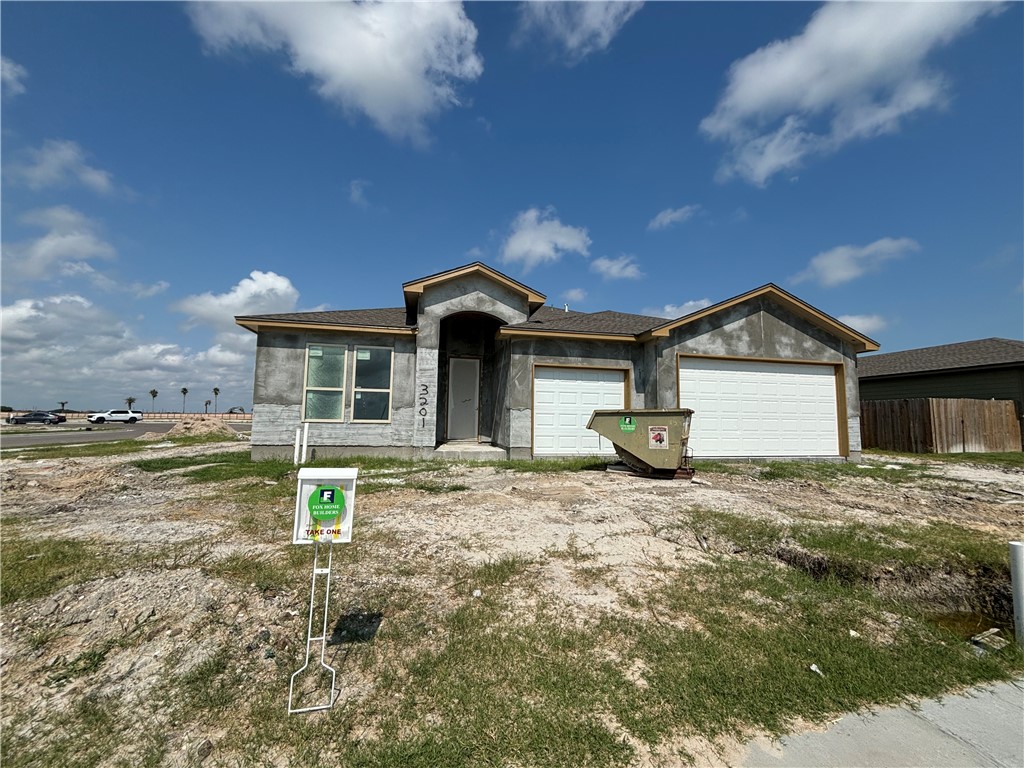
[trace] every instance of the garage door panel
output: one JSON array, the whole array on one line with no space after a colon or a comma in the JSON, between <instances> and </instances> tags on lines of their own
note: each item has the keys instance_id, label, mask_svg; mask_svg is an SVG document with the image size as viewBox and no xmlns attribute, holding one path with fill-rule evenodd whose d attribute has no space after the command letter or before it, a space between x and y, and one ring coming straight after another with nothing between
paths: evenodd
<instances>
[{"instance_id":1,"label":"garage door panel","mask_svg":"<svg viewBox=\"0 0 1024 768\"><path fill-rule=\"evenodd\" d=\"M780 363L683 357L680 364L679 407L692 408L695 412L691 428L690 445L696 456L835 456L839 454L838 419L834 366L828 365Z\"/></svg>"},{"instance_id":2,"label":"garage door panel","mask_svg":"<svg viewBox=\"0 0 1024 768\"><path fill-rule=\"evenodd\" d=\"M602 409L622 409L625 404L623 371L607 369L574 369L537 366L534 376L534 455L614 455L614 446L595 432L586 428L593 410Z\"/></svg>"}]
</instances>

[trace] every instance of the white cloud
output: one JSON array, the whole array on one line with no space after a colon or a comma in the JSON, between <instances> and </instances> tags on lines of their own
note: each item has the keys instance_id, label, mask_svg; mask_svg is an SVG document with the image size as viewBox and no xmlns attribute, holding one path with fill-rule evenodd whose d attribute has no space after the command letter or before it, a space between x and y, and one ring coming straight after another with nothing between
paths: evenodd
<instances>
[{"instance_id":1,"label":"white cloud","mask_svg":"<svg viewBox=\"0 0 1024 768\"><path fill-rule=\"evenodd\" d=\"M660 307L647 307L642 310L642 314L670 319L680 318L710 306L712 302L705 298L703 299L693 300L687 301L679 305L671 304L667 304Z\"/></svg>"},{"instance_id":2,"label":"white cloud","mask_svg":"<svg viewBox=\"0 0 1024 768\"><path fill-rule=\"evenodd\" d=\"M68 275L91 269L85 262L94 259L115 259L116 250L97 234L98 224L77 211L65 205L51 208L34 210L23 215L21 219L24 223L48 229L47 233L33 241L3 245L3 255L5 279L12 277L33 280L50 279L60 274Z\"/></svg>"},{"instance_id":3,"label":"white cloud","mask_svg":"<svg viewBox=\"0 0 1024 768\"><path fill-rule=\"evenodd\" d=\"M77 184L88 188L100 194L112 194L115 190L112 175L108 172L89 165L86 161L86 153L76 142L67 140L46 140L40 148L26 150L26 162L17 163L10 168L9 173L11 179L24 184L34 190L56 187L65 187Z\"/></svg>"},{"instance_id":4,"label":"white cloud","mask_svg":"<svg viewBox=\"0 0 1024 768\"><path fill-rule=\"evenodd\" d=\"M26 69L12 60L6 57L0 56L0 86L2 84L3 94L11 97L25 93L27 89L24 82L28 77L28 73Z\"/></svg>"},{"instance_id":5,"label":"white cloud","mask_svg":"<svg viewBox=\"0 0 1024 768\"><path fill-rule=\"evenodd\" d=\"M573 288L565 290L561 295L566 302L582 303L586 298L587 294L585 290L580 288Z\"/></svg>"},{"instance_id":6,"label":"white cloud","mask_svg":"<svg viewBox=\"0 0 1024 768\"><path fill-rule=\"evenodd\" d=\"M524 2L520 4L520 22L516 37L521 40L530 32L537 31L561 48L569 64L575 64L592 53L605 50L622 27L643 6L642 2L595 2Z\"/></svg>"},{"instance_id":7,"label":"white cloud","mask_svg":"<svg viewBox=\"0 0 1024 768\"><path fill-rule=\"evenodd\" d=\"M886 328L888 324L887 320L883 317L879 315L842 315L837 319L842 323L855 329L863 334L870 335Z\"/></svg>"},{"instance_id":8,"label":"white cloud","mask_svg":"<svg viewBox=\"0 0 1024 768\"><path fill-rule=\"evenodd\" d=\"M835 151L850 141L896 132L908 117L923 110L943 107L948 99L948 85L942 74L927 70L925 60L931 52L969 30L980 16L1000 11L999 5L987 3L827 3L816 11L801 34L784 41L776 41L731 64L728 84L713 112L701 122L701 130L712 139L724 141L731 147L717 174L720 182L736 176L763 187L774 174L798 168L806 158Z\"/></svg>"},{"instance_id":9,"label":"white cloud","mask_svg":"<svg viewBox=\"0 0 1024 768\"><path fill-rule=\"evenodd\" d=\"M701 210L701 206L697 204L684 206L676 209L665 209L658 213L649 223L647 227L648 230L657 230L664 229L676 223L686 222Z\"/></svg>"},{"instance_id":10,"label":"white cloud","mask_svg":"<svg viewBox=\"0 0 1024 768\"><path fill-rule=\"evenodd\" d=\"M476 260L479 260L483 258L484 254L483 250L479 246L475 246L466 251L465 255Z\"/></svg>"},{"instance_id":11,"label":"white cloud","mask_svg":"<svg viewBox=\"0 0 1024 768\"><path fill-rule=\"evenodd\" d=\"M476 80L483 72L482 58L475 51L477 31L459 3L422 2L416 3L368 2L329 3L194 3L187 7L194 26L209 49L219 53L233 48L251 48L264 51L285 51L294 74L312 78L317 94L350 113L363 113L389 137L423 143L427 138L426 121L448 107L461 104L454 84Z\"/></svg>"},{"instance_id":12,"label":"white cloud","mask_svg":"<svg viewBox=\"0 0 1024 768\"><path fill-rule=\"evenodd\" d=\"M827 287L843 284L880 268L885 262L901 258L912 252L920 251L920 246L915 240L908 238L883 238L864 246L843 245L821 253L812 258L807 267L792 278L793 283L798 283L811 280Z\"/></svg>"},{"instance_id":13,"label":"white cloud","mask_svg":"<svg viewBox=\"0 0 1024 768\"><path fill-rule=\"evenodd\" d=\"M598 273L606 280L631 279L638 279L644 276L632 255L623 255L615 259L604 257L597 258L591 264L591 270Z\"/></svg>"},{"instance_id":14,"label":"white cloud","mask_svg":"<svg viewBox=\"0 0 1024 768\"><path fill-rule=\"evenodd\" d=\"M299 294L288 278L272 272L253 271L226 293L221 294L205 293L186 297L175 304L172 308L188 316L185 325L186 330L201 325L228 332L235 328L234 316L242 315L281 313L294 311Z\"/></svg>"},{"instance_id":15,"label":"white cloud","mask_svg":"<svg viewBox=\"0 0 1024 768\"><path fill-rule=\"evenodd\" d=\"M361 179L355 179L350 182L350 200L353 204L363 208L367 208L369 203L365 195L365 191L367 187L372 186L371 182Z\"/></svg>"},{"instance_id":16,"label":"white cloud","mask_svg":"<svg viewBox=\"0 0 1024 768\"><path fill-rule=\"evenodd\" d=\"M519 213L513 223L511 233L503 245L501 257L502 262L512 264L521 264L524 272L528 272L537 266L545 263L558 261L564 253L571 252L587 255L591 241L585 228L571 226L563 224L556 218L554 209L549 207L543 211L537 208L531 208Z\"/></svg>"}]
</instances>

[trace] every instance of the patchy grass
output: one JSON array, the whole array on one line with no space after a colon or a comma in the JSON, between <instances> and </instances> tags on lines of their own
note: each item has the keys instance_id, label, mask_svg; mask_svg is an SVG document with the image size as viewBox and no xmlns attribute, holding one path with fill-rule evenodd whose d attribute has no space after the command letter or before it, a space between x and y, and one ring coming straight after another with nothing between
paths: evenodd
<instances>
[{"instance_id":1,"label":"patchy grass","mask_svg":"<svg viewBox=\"0 0 1024 768\"><path fill-rule=\"evenodd\" d=\"M66 444L42 447L29 447L4 450L6 454L17 459L25 460L113 456L142 452L152 448L154 442L128 439L126 440L78 444ZM173 442L175 446L187 446L231 442L229 437L208 435L206 436L188 436L167 438L166 442Z\"/></svg>"},{"instance_id":2,"label":"patchy grass","mask_svg":"<svg viewBox=\"0 0 1024 768\"><path fill-rule=\"evenodd\" d=\"M526 460L503 460L478 462L479 465L494 467L498 469L528 473L558 473L588 471L604 471L610 463L617 461L617 459L608 459L597 457L580 457L578 458L540 459Z\"/></svg>"},{"instance_id":3,"label":"patchy grass","mask_svg":"<svg viewBox=\"0 0 1024 768\"><path fill-rule=\"evenodd\" d=\"M951 453L943 454L927 453L921 454L890 451L884 451L876 449L866 449L863 454L876 457L897 456L927 462L933 461L951 463L965 463L1024 469L1024 451L983 453Z\"/></svg>"},{"instance_id":4,"label":"patchy grass","mask_svg":"<svg viewBox=\"0 0 1024 768\"><path fill-rule=\"evenodd\" d=\"M0 581L0 605L7 605L16 601L45 597L68 585L89 581L112 573L122 566L117 558L106 548L77 540L53 538L42 536L30 538L12 530L21 526L5 525L2 547L0 553L3 577Z\"/></svg>"},{"instance_id":5,"label":"patchy grass","mask_svg":"<svg viewBox=\"0 0 1024 768\"><path fill-rule=\"evenodd\" d=\"M901 465L897 468L841 462L772 461L764 464L758 475L761 480L805 480L831 483L851 477L870 478L893 484L907 483L919 479L925 470L922 466L909 464Z\"/></svg>"}]
</instances>

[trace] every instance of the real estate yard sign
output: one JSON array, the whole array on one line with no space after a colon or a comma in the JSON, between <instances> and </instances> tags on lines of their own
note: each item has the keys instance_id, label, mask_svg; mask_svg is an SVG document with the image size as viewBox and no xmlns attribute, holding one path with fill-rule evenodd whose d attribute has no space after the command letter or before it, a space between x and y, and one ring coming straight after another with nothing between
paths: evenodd
<instances>
[{"instance_id":1,"label":"real estate yard sign","mask_svg":"<svg viewBox=\"0 0 1024 768\"><path fill-rule=\"evenodd\" d=\"M293 544L334 543L346 543L351 542L357 468L334 469L301 468L299 472L293 535Z\"/></svg>"}]
</instances>

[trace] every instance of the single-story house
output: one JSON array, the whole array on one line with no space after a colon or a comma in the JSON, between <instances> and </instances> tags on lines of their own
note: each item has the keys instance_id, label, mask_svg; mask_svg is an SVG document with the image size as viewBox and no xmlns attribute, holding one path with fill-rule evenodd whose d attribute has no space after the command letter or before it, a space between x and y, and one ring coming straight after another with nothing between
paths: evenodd
<instances>
[{"instance_id":1,"label":"single-story house","mask_svg":"<svg viewBox=\"0 0 1024 768\"><path fill-rule=\"evenodd\" d=\"M878 349L877 343L771 283L675 320L611 311L588 313L547 306L543 294L478 261L403 283L404 307L238 316L237 324L256 333L252 451L254 458L291 455L297 427L308 425L308 443L318 456L365 454L428 456L439 448L464 441L492 446L509 458L614 454L613 445L585 427L594 409L687 407L694 409L690 445L696 457L806 457L859 460L860 444L857 353Z\"/></svg>"},{"instance_id":2,"label":"single-story house","mask_svg":"<svg viewBox=\"0 0 1024 768\"><path fill-rule=\"evenodd\" d=\"M955 398L1011 400L1015 401L1018 419L1024 417L1024 341L999 337L867 356L858 359L861 400L886 400L920 398Z\"/></svg>"}]
</instances>

